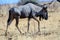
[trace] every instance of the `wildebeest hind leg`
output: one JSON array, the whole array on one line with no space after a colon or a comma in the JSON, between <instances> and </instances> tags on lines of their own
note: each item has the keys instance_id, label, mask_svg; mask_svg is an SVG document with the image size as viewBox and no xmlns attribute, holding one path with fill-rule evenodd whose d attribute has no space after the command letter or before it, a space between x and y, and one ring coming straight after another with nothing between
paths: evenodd
<instances>
[{"instance_id":1,"label":"wildebeest hind leg","mask_svg":"<svg viewBox=\"0 0 60 40\"><path fill-rule=\"evenodd\" d=\"M19 28L18 25L19 19L18 15L15 19L16 19L16 27L20 33L22 33Z\"/></svg>"},{"instance_id":2,"label":"wildebeest hind leg","mask_svg":"<svg viewBox=\"0 0 60 40\"><path fill-rule=\"evenodd\" d=\"M7 25L5 33L5 36L7 36L7 35L8 26L10 25L14 18L10 18L10 16L7 21Z\"/></svg>"}]
</instances>

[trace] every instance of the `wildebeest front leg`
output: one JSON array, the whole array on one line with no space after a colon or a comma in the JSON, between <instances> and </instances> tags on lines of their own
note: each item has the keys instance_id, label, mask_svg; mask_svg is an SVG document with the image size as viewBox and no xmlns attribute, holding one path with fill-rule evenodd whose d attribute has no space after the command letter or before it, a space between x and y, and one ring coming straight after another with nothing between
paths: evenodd
<instances>
[{"instance_id":1,"label":"wildebeest front leg","mask_svg":"<svg viewBox=\"0 0 60 40\"><path fill-rule=\"evenodd\" d=\"M35 19L37 18L35 17L32 18L38 22L38 32L40 32L40 24L39 20Z\"/></svg>"},{"instance_id":2,"label":"wildebeest front leg","mask_svg":"<svg viewBox=\"0 0 60 40\"><path fill-rule=\"evenodd\" d=\"M19 18L20 17L16 17L16 27L21 34L22 32L20 30L18 26Z\"/></svg>"}]
</instances>

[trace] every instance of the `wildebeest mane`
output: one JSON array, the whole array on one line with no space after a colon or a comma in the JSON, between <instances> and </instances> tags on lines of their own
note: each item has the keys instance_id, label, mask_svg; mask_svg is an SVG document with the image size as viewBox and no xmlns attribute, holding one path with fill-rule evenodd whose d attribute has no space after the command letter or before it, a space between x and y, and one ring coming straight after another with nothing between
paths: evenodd
<instances>
[{"instance_id":1,"label":"wildebeest mane","mask_svg":"<svg viewBox=\"0 0 60 40\"><path fill-rule=\"evenodd\" d=\"M32 1L28 1L23 4L24 5L30 3L37 4L37 3Z\"/></svg>"},{"instance_id":2,"label":"wildebeest mane","mask_svg":"<svg viewBox=\"0 0 60 40\"><path fill-rule=\"evenodd\" d=\"M34 4L38 6L43 7L44 7L46 4L48 8L48 5L52 4L54 1L55 0L51 1L50 3L44 4L42 5L36 2L32 1L28 1L23 4L24 5L30 3ZM59 1L60 3L60 0L56 0Z\"/></svg>"}]
</instances>

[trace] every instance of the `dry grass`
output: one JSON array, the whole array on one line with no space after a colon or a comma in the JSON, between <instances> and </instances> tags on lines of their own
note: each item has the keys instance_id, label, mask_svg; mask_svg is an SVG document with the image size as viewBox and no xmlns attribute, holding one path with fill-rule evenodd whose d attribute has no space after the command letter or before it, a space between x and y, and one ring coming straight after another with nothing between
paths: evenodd
<instances>
[{"instance_id":1,"label":"dry grass","mask_svg":"<svg viewBox=\"0 0 60 40\"><path fill-rule=\"evenodd\" d=\"M0 40L60 40L60 14L59 9L60 11L60 8L58 8L59 10L58 10L55 12L49 12L49 18L46 22L46 20L42 20L40 23L41 35L37 34L33 34L38 31L38 26L36 21L32 19L31 18L30 25L30 30L28 31L32 34L27 33L26 35L21 35L15 26L15 20L12 22L8 29L8 35L6 37L4 36L6 28L6 24L8 23L6 23L8 18L8 14L5 14L9 12L8 11L10 7L11 6L3 6L1 7L0 5ZM19 26L20 30L24 33L27 32L27 21L28 23L27 19L28 18L24 19L20 19L19 22ZM2 15L2 13L3 13L3 14ZM38 19L38 18L37 17L37 19Z\"/></svg>"},{"instance_id":2,"label":"dry grass","mask_svg":"<svg viewBox=\"0 0 60 40\"><path fill-rule=\"evenodd\" d=\"M2 17L0 17L0 40L60 40L60 12L52 12L54 13L50 12L49 13L49 18L46 22L46 20L41 21L40 23L41 35L36 34L32 34L34 33L37 32L38 28L37 30L38 25L37 27L37 22L32 19L30 22L30 31L29 31L31 34L21 35L15 26L15 19L9 27L8 32L8 36L6 38L4 35L6 28L6 23L8 16L9 15L6 15ZM27 30L27 18L25 19L20 19L19 22L19 27L20 29L24 34ZM37 19L38 19L38 18L37 17Z\"/></svg>"}]
</instances>

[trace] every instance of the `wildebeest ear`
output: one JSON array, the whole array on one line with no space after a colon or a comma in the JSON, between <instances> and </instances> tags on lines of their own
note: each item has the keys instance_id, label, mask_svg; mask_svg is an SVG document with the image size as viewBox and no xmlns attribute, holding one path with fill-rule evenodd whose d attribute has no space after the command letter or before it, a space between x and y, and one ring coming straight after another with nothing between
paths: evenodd
<instances>
[{"instance_id":1,"label":"wildebeest ear","mask_svg":"<svg viewBox=\"0 0 60 40\"><path fill-rule=\"evenodd\" d=\"M56 0L59 2L60 2L60 0Z\"/></svg>"},{"instance_id":2,"label":"wildebeest ear","mask_svg":"<svg viewBox=\"0 0 60 40\"><path fill-rule=\"evenodd\" d=\"M43 9L47 9L49 7L45 6L44 5Z\"/></svg>"}]
</instances>

